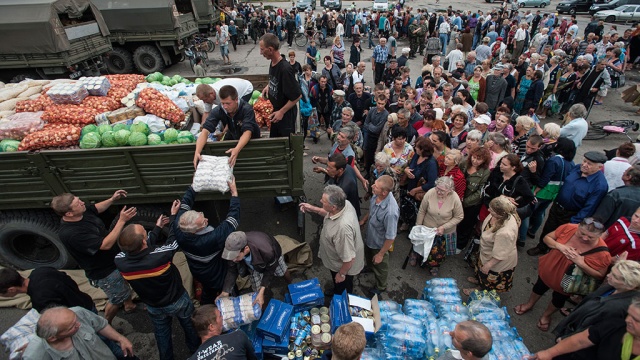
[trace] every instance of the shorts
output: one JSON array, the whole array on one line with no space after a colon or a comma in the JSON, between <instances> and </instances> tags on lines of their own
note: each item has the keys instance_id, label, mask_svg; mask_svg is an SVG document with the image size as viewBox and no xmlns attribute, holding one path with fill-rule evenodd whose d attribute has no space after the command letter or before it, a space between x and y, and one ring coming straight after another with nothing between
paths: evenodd
<instances>
[{"instance_id":1,"label":"shorts","mask_svg":"<svg viewBox=\"0 0 640 360\"><path fill-rule=\"evenodd\" d=\"M609 89L601 89L599 90L598 91L598 96L605 97L607 96L608 90Z\"/></svg>"},{"instance_id":2,"label":"shorts","mask_svg":"<svg viewBox=\"0 0 640 360\"><path fill-rule=\"evenodd\" d=\"M122 304L131 297L131 289L128 283L124 279L118 270L115 270L103 279L96 280L89 279L89 283L94 287L99 288L104 291L108 298L109 302L115 305L120 305Z\"/></svg>"},{"instance_id":3,"label":"shorts","mask_svg":"<svg viewBox=\"0 0 640 360\"><path fill-rule=\"evenodd\" d=\"M263 274L257 271L251 271L251 275L250 279L252 284L253 291L258 291L262 281ZM278 260L278 265L273 274L278 277L283 277L288 268L286 263L284 260L283 256L280 256Z\"/></svg>"},{"instance_id":4,"label":"shorts","mask_svg":"<svg viewBox=\"0 0 640 360\"><path fill-rule=\"evenodd\" d=\"M220 52L222 57L228 56L229 52L228 45L220 45Z\"/></svg>"}]
</instances>

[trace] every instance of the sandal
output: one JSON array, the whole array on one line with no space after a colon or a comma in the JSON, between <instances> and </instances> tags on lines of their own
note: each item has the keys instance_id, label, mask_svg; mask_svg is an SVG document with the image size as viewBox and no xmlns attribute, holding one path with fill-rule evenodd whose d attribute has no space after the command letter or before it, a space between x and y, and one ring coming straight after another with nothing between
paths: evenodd
<instances>
[{"instance_id":1,"label":"sandal","mask_svg":"<svg viewBox=\"0 0 640 360\"><path fill-rule=\"evenodd\" d=\"M431 267L429 271L430 271L431 276L436 277L438 276L439 271L439 267Z\"/></svg>"},{"instance_id":2,"label":"sandal","mask_svg":"<svg viewBox=\"0 0 640 360\"><path fill-rule=\"evenodd\" d=\"M479 281L474 277L470 277L472 276L468 277L467 276L467 281L475 285L479 285Z\"/></svg>"},{"instance_id":3,"label":"sandal","mask_svg":"<svg viewBox=\"0 0 640 360\"><path fill-rule=\"evenodd\" d=\"M470 296L472 292L473 293L475 290L479 290L476 288L465 288L461 291L467 296Z\"/></svg>"},{"instance_id":4,"label":"sandal","mask_svg":"<svg viewBox=\"0 0 640 360\"><path fill-rule=\"evenodd\" d=\"M559 312L565 317L570 315L574 309L575 308L566 308L564 307L559 310Z\"/></svg>"},{"instance_id":5,"label":"sandal","mask_svg":"<svg viewBox=\"0 0 640 360\"><path fill-rule=\"evenodd\" d=\"M550 322L544 323L543 324L542 319L541 317L538 321L537 326L539 330L543 332L547 332L549 330Z\"/></svg>"},{"instance_id":6,"label":"sandal","mask_svg":"<svg viewBox=\"0 0 640 360\"><path fill-rule=\"evenodd\" d=\"M531 311L532 308L524 309L522 308L527 304L522 304L518 305L513 309L516 314L519 315L523 315L528 312Z\"/></svg>"},{"instance_id":7,"label":"sandal","mask_svg":"<svg viewBox=\"0 0 640 360\"><path fill-rule=\"evenodd\" d=\"M413 267L415 267L417 264L417 253L416 253L412 251L409 257L409 264Z\"/></svg>"}]
</instances>

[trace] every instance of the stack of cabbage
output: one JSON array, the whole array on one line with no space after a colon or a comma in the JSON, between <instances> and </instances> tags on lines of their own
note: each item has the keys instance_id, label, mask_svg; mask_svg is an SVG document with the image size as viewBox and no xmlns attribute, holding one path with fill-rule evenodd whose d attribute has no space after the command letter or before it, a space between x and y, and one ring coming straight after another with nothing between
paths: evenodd
<instances>
[{"instance_id":1,"label":"stack of cabbage","mask_svg":"<svg viewBox=\"0 0 640 360\"><path fill-rule=\"evenodd\" d=\"M175 75L171 77L166 76L159 72L155 72L146 76L146 81L150 83L158 83L167 86L171 86L175 85L179 83L190 84L191 82L190 80L186 79L179 75ZM220 80L220 78L214 78L206 77L204 78L199 78L195 79L194 84L212 84Z\"/></svg>"},{"instance_id":2,"label":"stack of cabbage","mask_svg":"<svg viewBox=\"0 0 640 360\"><path fill-rule=\"evenodd\" d=\"M117 123L112 125L104 124L99 126L93 125L87 125L82 130L80 142L81 149L93 149L101 147L135 146L173 144L187 144L195 142L195 138L191 132L187 131L179 131L171 127L160 133L151 133L148 125L143 122L138 122L131 125L126 125L122 123Z\"/></svg>"}]
</instances>

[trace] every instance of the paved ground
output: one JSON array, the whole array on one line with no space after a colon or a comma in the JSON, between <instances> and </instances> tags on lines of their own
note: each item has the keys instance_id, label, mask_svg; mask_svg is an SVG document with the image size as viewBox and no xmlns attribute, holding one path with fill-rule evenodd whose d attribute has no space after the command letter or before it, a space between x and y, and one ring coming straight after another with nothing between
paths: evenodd
<instances>
[{"instance_id":1,"label":"paved ground","mask_svg":"<svg viewBox=\"0 0 640 360\"><path fill-rule=\"evenodd\" d=\"M536 351L552 345L552 336L542 333L534 326L550 296L542 299L538 307L524 316L516 316L511 308L527 299L537 275L537 260L520 251L519 263L515 273L515 281L513 289L510 293L502 295L502 301L512 315L512 321L531 350ZM293 209L281 209L274 204L272 199L242 201L241 229L259 230L296 237L296 215ZM420 296L425 281L431 277L424 269L408 267L405 271L400 269L411 244L404 233L398 237L394 252L391 257L391 270L388 293L383 294L383 298L401 302L406 298L415 298ZM113 323L117 329L128 336L133 343L136 353L143 359L158 359L151 323L145 313L140 312L130 315L120 314ZM268 62L259 54L259 47L251 43L237 47L238 51L231 51L232 66L222 67L219 53L214 52L209 70L211 76L228 74L230 69L240 77L245 74L265 74L268 70ZM305 192L310 202L318 204L322 189L322 177L312 172L310 158L314 155L326 155L331 145L325 136L316 145L308 140L307 144L311 149L305 159ZM618 91L611 91L603 106L595 106L589 120L625 119L634 118L634 108L621 102ZM470 286L464 279L473 272L458 255L447 259L441 268L440 276L457 278L461 286ZM578 151L576 160L580 161L585 151L616 148L626 137L614 135L599 141L586 141ZM302 273L295 274L295 280L319 276L326 289L330 287L331 282L329 272L324 269L318 259L314 257L314 266ZM322 219L317 216L306 216L306 238L317 255L319 229ZM14 323L26 312L18 309L0 309L0 334ZM476 6L459 0L440 2L437 8L443 8L451 4L454 8L491 10L492 4L478 1ZM175 353L177 359L185 359L188 355L182 339L182 332L176 322L174 334ZM364 295L373 284L373 274L366 274L358 277L355 282L356 293ZM166 70L167 74L193 75L187 64L183 63ZM284 282L277 280L271 290L272 296L282 300L284 293ZM413 80L420 73L421 59L410 61ZM434 9L434 2L408 1L409 6ZM635 83L638 79L638 73L630 73L626 79ZM579 19L580 28L584 29L588 17L581 15ZM304 55L304 49L295 48L299 60ZM357 6L370 6L371 2L356 2ZM364 49L363 59L371 55L370 50ZM372 74L369 69L366 80L372 83ZM276 6L291 6L284 3L271 3ZM558 313L552 322L552 326L558 323ZM553 1L548 10L554 9L557 2ZM367 211L368 203L362 203L363 211ZM0 353L0 359L7 359L6 353ZM328 54L328 50L322 49L322 55ZM409 46L401 41L399 47ZM284 42L283 52L287 50Z\"/></svg>"}]
</instances>

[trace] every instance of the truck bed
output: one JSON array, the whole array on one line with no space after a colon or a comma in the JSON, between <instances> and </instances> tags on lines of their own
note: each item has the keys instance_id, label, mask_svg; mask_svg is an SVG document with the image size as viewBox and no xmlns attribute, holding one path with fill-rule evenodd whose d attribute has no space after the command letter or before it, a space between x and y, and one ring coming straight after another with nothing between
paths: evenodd
<instances>
[{"instance_id":1,"label":"truck bed","mask_svg":"<svg viewBox=\"0 0 640 360\"><path fill-rule=\"evenodd\" d=\"M56 150L32 152L0 153L0 206L0 210L47 208L53 196L69 191L85 200L102 200L112 195L115 190L124 189L128 191L127 203L148 203L169 202L180 196L191 182L194 170L192 163L195 144L168 145L71 150ZM303 196L303 173L302 168L303 140L300 135L289 138L257 139L251 140L241 153L234 169L239 194L243 197L271 197L288 195ZM207 155L226 156L224 152L236 145L234 140L207 144L202 153ZM198 200L224 199L228 194L202 192Z\"/></svg>"}]
</instances>

